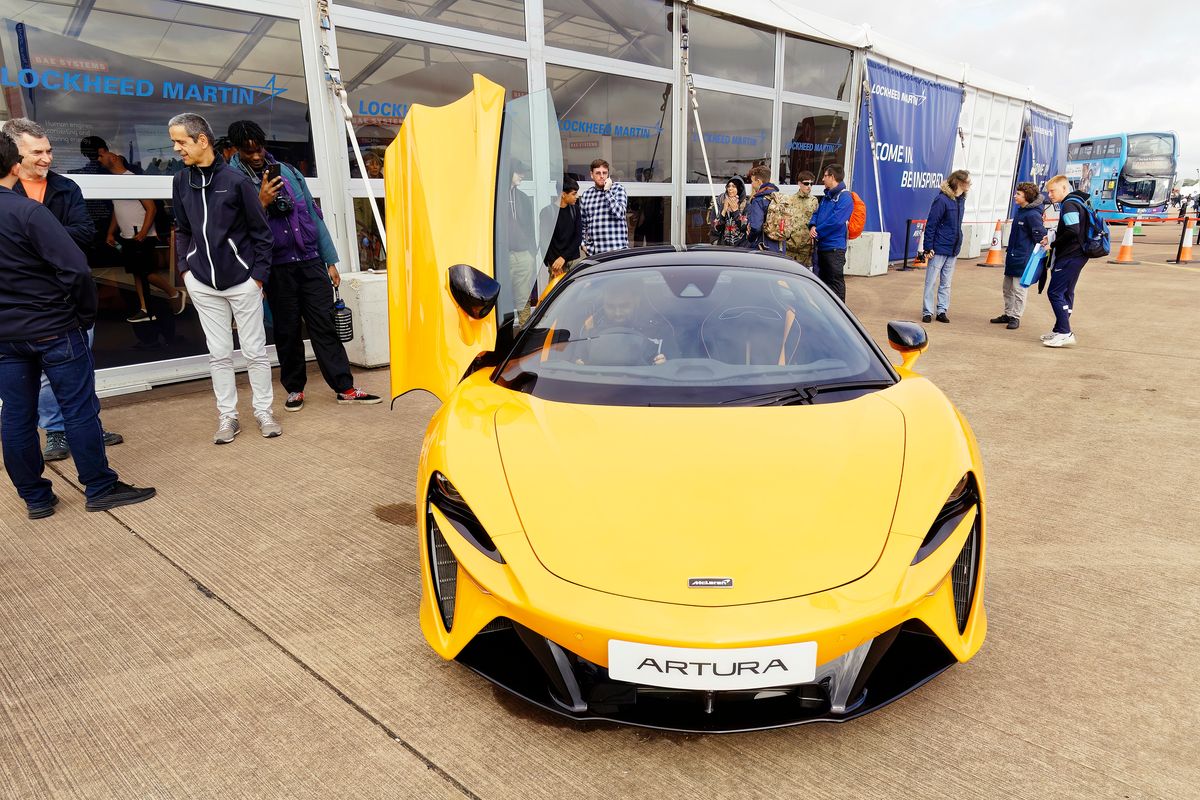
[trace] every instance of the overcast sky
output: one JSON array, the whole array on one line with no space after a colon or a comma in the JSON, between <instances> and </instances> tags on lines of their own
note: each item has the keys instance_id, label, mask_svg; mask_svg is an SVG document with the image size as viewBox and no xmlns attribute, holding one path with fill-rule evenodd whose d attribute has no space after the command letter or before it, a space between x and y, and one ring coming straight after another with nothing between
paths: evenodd
<instances>
[{"instance_id":1,"label":"overcast sky","mask_svg":"<svg viewBox=\"0 0 1200 800\"><path fill-rule=\"evenodd\" d=\"M1124 0L1077 0L1073 4L1057 0L930 0L912 4L886 0L774 0L780 5L811 10L855 24L869 23L874 31L1022 84L1037 87L1074 105L1072 138L1131 131L1174 130L1179 136L1179 179L1196 178L1200 162L1200 3L1190 0L1174 3L1129 3ZM1062 41L1061 55L1048 55L1055 39Z\"/></svg>"}]
</instances>

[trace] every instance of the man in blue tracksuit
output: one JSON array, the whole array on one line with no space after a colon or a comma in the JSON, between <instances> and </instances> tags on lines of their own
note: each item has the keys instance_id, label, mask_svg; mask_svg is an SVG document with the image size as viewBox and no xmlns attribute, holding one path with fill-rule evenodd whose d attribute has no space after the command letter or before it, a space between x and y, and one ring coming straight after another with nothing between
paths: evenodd
<instances>
[{"instance_id":1,"label":"man in blue tracksuit","mask_svg":"<svg viewBox=\"0 0 1200 800\"><path fill-rule=\"evenodd\" d=\"M747 227L748 234L743 246L752 249L784 253L785 249L785 241L775 240L767 236L765 231L767 215L772 195L778 192L778 187L770 181L770 167L759 165L750 169L749 174L753 194L746 207Z\"/></svg>"},{"instance_id":2,"label":"man in blue tracksuit","mask_svg":"<svg viewBox=\"0 0 1200 800\"><path fill-rule=\"evenodd\" d=\"M146 500L155 495L154 488L136 488L120 481L108 464L99 418L99 403L95 395L94 362L84 332L93 326L97 308L97 292L84 254L52 212L43 205L12 191L19 180L20 151L8 135L0 132L0 405L0 436L5 470L26 506L30 520L52 516L58 500L44 474L44 462L37 437L38 399L41 373L45 372L62 411L65 432L85 494L87 511L101 511Z\"/></svg>"},{"instance_id":3,"label":"man in blue tracksuit","mask_svg":"<svg viewBox=\"0 0 1200 800\"><path fill-rule=\"evenodd\" d=\"M231 318L236 320L240 350L248 363L247 371L252 389L254 414L262 435L268 439L281 435L281 427L272 415L273 394L271 365L266 350L262 288L269 278L272 260L272 236L257 189L243 173L230 168L212 146L216 140L207 121L200 115L184 112L169 121L169 136L187 168L174 175L172 196L176 227L176 263L200 319L210 355L210 370L219 413L218 428L213 438L215 444L229 444L241 430L238 418Z\"/></svg>"},{"instance_id":4,"label":"man in blue tracksuit","mask_svg":"<svg viewBox=\"0 0 1200 800\"><path fill-rule=\"evenodd\" d=\"M924 238L925 251L929 260L926 269L923 299L923 323L932 322L935 308L938 322L949 323L948 308L950 303L951 283L956 261L963 242L962 226L965 212L965 195L971 184L969 173L965 170L955 170L942 184L930 207L927 217Z\"/></svg>"},{"instance_id":5,"label":"man in blue tracksuit","mask_svg":"<svg viewBox=\"0 0 1200 800\"><path fill-rule=\"evenodd\" d=\"M1073 345L1077 342L1069 321L1074 309L1075 286L1088 259L1083 250L1083 241L1087 234L1087 206L1091 196L1081 191L1072 191L1069 181L1064 175L1059 175L1047 181L1046 190L1051 201L1060 204L1060 215L1056 231L1049 232L1042 245L1052 247L1052 260L1049 267L1051 278L1046 292L1056 319L1052 332L1040 336L1043 345L1057 348Z\"/></svg>"},{"instance_id":6,"label":"man in blue tracksuit","mask_svg":"<svg viewBox=\"0 0 1200 800\"><path fill-rule=\"evenodd\" d=\"M853 199L844 182L844 168L840 165L829 165L823 170L822 180L825 190L819 201L818 207L810 222L810 235L814 242L819 277L844 301L845 297L844 271L846 260L847 226L853 211Z\"/></svg>"}]
</instances>

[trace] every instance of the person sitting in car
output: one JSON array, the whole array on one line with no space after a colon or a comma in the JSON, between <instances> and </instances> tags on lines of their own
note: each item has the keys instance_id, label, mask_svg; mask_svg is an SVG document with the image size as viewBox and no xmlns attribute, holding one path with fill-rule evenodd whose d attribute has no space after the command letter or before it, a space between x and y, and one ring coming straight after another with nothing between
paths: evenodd
<instances>
[{"instance_id":1,"label":"person sitting in car","mask_svg":"<svg viewBox=\"0 0 1200 800\"><path fill-rule=\"evenodd\" d=\"M574 358L577 364L608 366L635 366L664 363L677 353L674 333L670 325L644 298L645 287L639 278L619 276L607 279L600 287L603 297L600 307L584 321L580 334L574 341Z\"/></svg>"}]
</instances>

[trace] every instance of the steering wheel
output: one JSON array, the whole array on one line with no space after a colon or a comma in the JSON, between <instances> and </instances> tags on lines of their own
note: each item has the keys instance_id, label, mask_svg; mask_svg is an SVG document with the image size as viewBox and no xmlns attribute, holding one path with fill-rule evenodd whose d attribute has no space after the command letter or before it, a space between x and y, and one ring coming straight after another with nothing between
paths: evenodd
<instances>
[{"instance_id":1,"label":"steering wheel","mask_svg":"<svg viewBox=\"0 0 1200 800\"><path fill-rule=\"evenodd\" d=\"M645 352L647 346L656 344L641 331L631 327L610 327L597 332L592 336L593 342L600 339L609 339L611 343L595 346L590 354L589 363L608 366L630 366L646 363ZM620 341L617 337L624 337L624 342Z\"/></svg>"}]
</instances>

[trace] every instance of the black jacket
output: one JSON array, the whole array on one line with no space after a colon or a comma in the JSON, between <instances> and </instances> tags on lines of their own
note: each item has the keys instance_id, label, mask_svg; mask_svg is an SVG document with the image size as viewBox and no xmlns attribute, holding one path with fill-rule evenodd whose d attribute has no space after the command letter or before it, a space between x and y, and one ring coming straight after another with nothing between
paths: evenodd
<instances>
[{"instance_id":1,"label":"black jacket","mask_svg":"<svg viewBox=\"0 0 1200 800\"><path fill-rule=\"evenodd\" d=\"M47 186L42 203L65 228L77 245L82 248L90 246L95 236L96 231L80 188L74 181L50 170L47 177ZM23 186L19 180L15 185L13 191L19 195L27 196Z\"/></svg>"},{"instance_id":2,"label":"black jacket","mask_svg":"<svg viewBox=\"0 0 1200 800\"><path fill-rule=\"evenodd\" d=\"M1055 259L1069 258L1073 259L1086 258L1082 249L1082 242L1087 233L1087 206L1090 200L1089 194L1077 190L1069 193L1060 204L1060 215L1055 240L1052 245Z\"/></svg>"},{"instance_id":3,"label":"black jacket","mask_svg":"<svg viewBox=\"0 0 1200 800\"><path fill-rule=\"evenodd\" d=\"M97 292L85 256L63 226L46 207L0 185L0 341L34 340L93 326L96 314Z\"/></svg>"},{"instance_id":4,"label":"black jacket","mask_svg":"<svg viewBox=\"0 0 1200 800\"><path fill-rule=\"evenodd\" d=\"M580 249L582 241L582 215L576 204L556 208L557 213L548 250L543 261L548 268L557 258L562 257L566 265L580 257Z\"/></svg>"},{"instance_id":5,"label":"black jacket","mask_svg":"<svg viewBox=\"0 0 1200 800\"><path fill-rule=\"evenodd\" d=\"M229 167L218 155L210 167L188 167L176 174L173 183L173 210L176 221L176 264L180 274L190 271L197 280L218 290L224 290L243 283L250 278L266 283L269 277L272 260L272 235L255 186L244 174Z\"/></svg>"}]
</instances>

